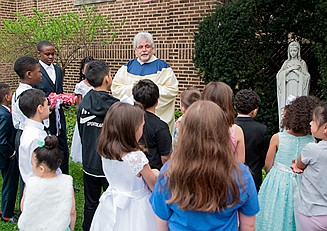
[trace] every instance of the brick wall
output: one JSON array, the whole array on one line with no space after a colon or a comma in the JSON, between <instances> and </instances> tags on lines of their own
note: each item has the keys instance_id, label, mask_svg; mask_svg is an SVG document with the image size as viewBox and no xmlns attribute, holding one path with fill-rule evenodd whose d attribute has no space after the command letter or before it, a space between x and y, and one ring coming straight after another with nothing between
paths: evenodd
<instances>
[{"instance_id":1,"label":"brick wall","mask_svg":"<svg viewBox=\"0 0 327 231\"><path fill-rule=\"evenodd\" d=\"M13 13L16 12L16 2L11 0L1 0L0 3L0 28L2 25L2 20L5 19L13 19L14 17ZM5 64L0 62L0 80L1 82L5 82L11 85L11 86L15 86L16 82L11 73L12 65L10 64Z\"/></svg>"},{"instance_id":2,"label":"brick wall","mask_svg":"<svg viewBox=\"0 0 327 231\"><path fill-rule=\"evenodd\" d=\"M94 46L88 53L96 58L108 61L112 69L112 74L115 74L119 67L126 62L134 57L134 53L132 49L132 41L135 34L140 31L147 31L153 34L154 39L157 46L156 55L160 58L166 60L172 67L179 81L180 92L190 86L194 86L202 88L203 84L197 76L192 60L194 45L193 37L198 28L198 23L204 16L209 14L216 6L218 0L153 0L149 2L145 2L142 0L117 0L113 2L106 2L94 4L99 12L106 14L110 14L114 20L121 20L126 17L125 25L120 30L113 44L106 46ZM16 0L17 10L26 15L32 14L31 7L37 7L38 11L49 10L56 15L63 11L81 12L81 6L75 6L74 1L56 0ZM78 63L83 58L81 54L78 54L72 65L67 69L65 79L64 87L66 92L71 92L78 81ZM15 8L15 1L1 1L0 6L0 17L12 17L12 15L2 14L2 10L7 12L11 12L7 7ZM6 78L10 78L13 85L17 84L18 79L12 75L6 77L2 71L0 72L1 79Z\"/></svg>"}]
</instances>

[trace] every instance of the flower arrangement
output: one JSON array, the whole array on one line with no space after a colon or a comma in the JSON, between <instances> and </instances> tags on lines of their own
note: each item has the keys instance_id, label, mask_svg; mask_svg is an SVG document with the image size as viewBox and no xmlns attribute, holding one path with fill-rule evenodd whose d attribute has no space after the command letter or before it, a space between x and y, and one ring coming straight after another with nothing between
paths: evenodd
<instances>
[{"instance_id":1,"label":"flower arrangement","mask_svg":"<svg viewBox=\"0 0 327 231\"><path fill-rule=\"evenodd\" d=\"M57 94L53 92L48 96L50 107L54 107L58 104L56 103L63 104L66 106L70 106L74 104L76 102L77 98L78 97L73 94Z\"/></svg>"}]
</instances>

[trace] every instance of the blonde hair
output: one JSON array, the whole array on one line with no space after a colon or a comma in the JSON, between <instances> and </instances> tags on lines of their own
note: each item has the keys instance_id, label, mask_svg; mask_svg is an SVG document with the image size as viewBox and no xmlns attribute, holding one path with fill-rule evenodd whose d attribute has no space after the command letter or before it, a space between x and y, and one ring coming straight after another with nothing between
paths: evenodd
<instances>
[{"instance_id":1,"label":"blonde hair","mask_svg":"<svg viewBox=\"0 0 327 231\"><path fill-rule=\"evenodd\" d=\"M192 104L186 112L180 130L179 141L175 150L172 156L170 165L164 176L169 178L167 186L171 193L171 198L166 202L171 204L176 202L181 210L194 210L208 212L215 212L234 205L240 201L240 193L238 184L236 179L240 180L239 168L232 153L230 146L229 127L227 123L225 114L219 106L212 102L199 100Z\"/></svg>"}]
</instances>

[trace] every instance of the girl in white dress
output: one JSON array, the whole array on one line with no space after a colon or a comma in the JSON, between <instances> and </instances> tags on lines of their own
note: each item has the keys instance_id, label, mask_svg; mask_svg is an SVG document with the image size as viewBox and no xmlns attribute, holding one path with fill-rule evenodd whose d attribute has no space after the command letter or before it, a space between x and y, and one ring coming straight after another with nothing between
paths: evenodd
<instances>
[{"instance_id":1,"label":"girl in white dress","mask_svg":"<svg viewBox=\"0 0 327 231\"><path fill-rule=\"evenodd\" d=\"M76 84L75 88L74 93L77 97L76 104L77 108L83 97L93 88L88 82L84 74L87 63L92 61L95 59L91 56L87 56L81 60L80 67L80 82ZM72 159L76 164L78 162L82 163L82 147L78 130L77 123L78 122L76 122L72 139L71 151L71 155Z\"/></svg>"},{"instance_id":2,"label":"girl in white dress","mask_svg":"<svg viewBox=\"0 0 327 231\"><path fill-rule=\"evenodd\" d=\"M97 231L157 231L155 220L155 216L150 205L149 200L150 195L155 183L158 172L152 171L146 157L137 141L142 137L144 122L144 112L139 104L133 106L129 104L121 102L116 102L109 110L104 120L103 126L98 141L98 152L102 157L103 170L109 183L109 187L103 194L100 199L100 203L95 213L90 230Z\"/></svg>"},{"instance_id":3,"label":"girl in white dress","mask_svg":"<svg viewBox=\"0 0 327 231\"><path fill-rule=\"evenodd\" d=\"M57 174L56 171L62 162L62 154L57 147L58 145L58 140L56 136L47 136L43 142L43 140L38 142L39 147L35 149L32 155L32 169L34 176L28 178L21 202L21 207L22 213L18 221L18 228L22 231L30 231L28 230L39 231L43 230L52 231L61 231L74 230L76 218L75 203L72 179L71 176L63 174Z\"/></svg>"}]
</instances>

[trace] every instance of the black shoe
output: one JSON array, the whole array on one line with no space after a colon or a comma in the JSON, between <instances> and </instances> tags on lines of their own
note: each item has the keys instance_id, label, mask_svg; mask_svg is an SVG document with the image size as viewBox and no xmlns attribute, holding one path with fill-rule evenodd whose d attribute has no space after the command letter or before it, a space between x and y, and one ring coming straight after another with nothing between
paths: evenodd
<instances>
[{"instance_id":1,"label":"black shoe","mask_svg":"<svg viewBox=\"0 0 327 231\"><path fill-rule=\"evenodd\" d=\"M18 219L14 217L10 218L6 218L2 217L2 219L5 223L6 222L13 224L17 224L18 220Z\"/></svg>"}]
</instances>

